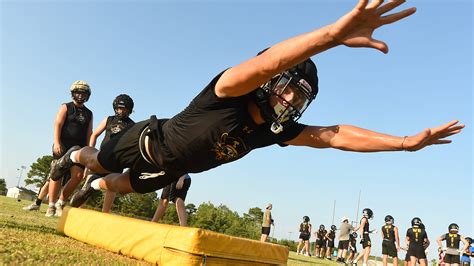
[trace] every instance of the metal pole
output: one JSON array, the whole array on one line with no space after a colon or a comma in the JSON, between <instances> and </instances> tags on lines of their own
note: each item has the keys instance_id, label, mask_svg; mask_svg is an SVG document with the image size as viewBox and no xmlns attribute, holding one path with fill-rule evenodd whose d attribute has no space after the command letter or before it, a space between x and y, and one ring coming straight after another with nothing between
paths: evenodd
<instances>
[{"instance_id":1,"label":"metal pole","mask_svg":"<svg viewBox=\"0 0 474 266\"><path fill-rule=\"evenodd\" d=\"M334 223L335 214L336 200L334 200L334 201L333 209L332 222L332 226Z\"/></svg>"},{"instance_id":2,"label":"metal pole","mask_svg":"<svg viewBox=\"0 0 474 266\"><path fill-rule=\"evenodd\" d=\"M27 168L24 166L22 166L18 169L16 170L20 170L20 173L17 186L18 188L20 187L20 183L23 170Z\"/></svg>"},{"instance_id":3,"label":"metal pole","mask_svg":"<svg viewBox=\"0 0 474 266\"><path fill-rule=\"evenodd\" d=\"M356 224L358 223L359 219L358 219L360 204L361 194L361 190L359 190L359 195L357 207L356 214L356 221L355 219Z\"/></svg>"}]
</instances>

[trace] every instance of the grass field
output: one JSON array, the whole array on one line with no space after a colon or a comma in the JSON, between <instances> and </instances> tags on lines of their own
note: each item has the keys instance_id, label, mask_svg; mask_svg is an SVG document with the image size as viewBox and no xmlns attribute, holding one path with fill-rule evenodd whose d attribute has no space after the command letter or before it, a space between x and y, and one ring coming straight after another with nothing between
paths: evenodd
<instances>
[{"instance_id":1,"label":"grass field","mask_svg":"<svg viewBox=\"0 0 474 266\"><path fill-rule=\"evenodd\" d=\"M86 244L65 236L56 231L56 227L58 222L58 218L48 218L44 216L47 207L44 203L40 211L24 212L21 208L32 203L29 201L23 201L19 202L15 199L0 196L0 265L11 265L26 264L30 265L43 264L54 265L61 264L98 265L148 265L149 263L133 259L117 254ZM334 262L297 255L291 251L287 265L338 265Z\"/></svg>"}]
</instances>

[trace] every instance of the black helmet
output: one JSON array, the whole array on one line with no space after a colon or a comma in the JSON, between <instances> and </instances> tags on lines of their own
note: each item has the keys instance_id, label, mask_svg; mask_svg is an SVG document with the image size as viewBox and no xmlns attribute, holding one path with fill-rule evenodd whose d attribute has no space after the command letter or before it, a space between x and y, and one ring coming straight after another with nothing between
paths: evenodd
<instances>
[{"instance_id":1,"label":"black helmet","mask_svg":"<svg viewBox=\"0 0 474 266\"><path fill-rule=\"evenodd\" d=\"M324 230L325 228L325 227L322 223L319 227L320 230Z\"/></svg>"},{"instance_id":2,"label":"black helmet","mask_svg":"<svg viewBox=\"0 0 474 266\"><path fill-rule=\"evenodd\" d=\"M363 216L364 217L369 218L367 219L373 218L373 211L369 208L364 208L362 212Z\"/></svg>"},{"instance_id":3,"label":"black helmet","mask_svg":"<svg viewBox=\"0 0 474 266\"><path fill-rule=\"evenodd\" d=\"M331 229L332 231L336 231L337 229L338 228L334 225L331 225Z\"/></svg>"},{"instance_id":4,"label":"black helmet","mask_svg":"<svg viewBox=\"0 0 474 266\"><path fill-rule=\"evenodd\" d=\"M356 232L352 232L354 233L351 233L351 235L353 238L357 238L358 234Z\"/></svg>"},{"instance_id":5,"label":"black helmet","mask_svg":"<svg viewBox=\"0 0 474 266\"><path fill-rule=\"evenodd\" d=\"M450 232L453 231L458 232L459 230L459 226L455 223L451 223L448 227L448 229Z\"/></svg>"},{"instance_id":6,"label":"black helmet","mask_svg":"<svg viewBox=\"0 0 474 266\"><path fill-rule=\"evenodd\" d=\"M394 220L394 218L390 215L386 215L384 221L385 219L386 224L387 223L393 224Z\"/></svg>"},{"instance_id":7,"label":"black helmet","mask_svg":"<svg viewBox=\"0 0 474 266\"><path fill-rule=\"evenodd\" d=\"M304 223L305 222L309 222L310 220L311 219L307 216L303 216Z\"/></svg>"},{"instance_id":8,"label":"black helmet","mask_svg":"<svg viewBox=\"0 0 474 266\"><path fill-rule=\"evenodd\" d=\"M133 110L134 104L133 99L129 96L126 94L120 94L114 99L113 104L113 108L117 116L118 116L118 114L116 110L118 108L124 108L126 109L128 113L127 115L131 114Z\"/></svg>"},{"instance_id":9,"label":"black helmet","mask_svg":"<svg viewBox=\"0 0 474 266\"><path fill-rule=\"evenodd\" d=\"M466 237L465 239L468 243L470 246L472 244L473 240L471 237Z\"/></svg>"},{"instance_id":10,"label":"black helmet","mask_svg":"<svg viewBox=\"0 0 474 266\"><path fill-rule=\"evenodd\" d=\"M301 116L306 109L315 98L318 92L318 82L317 69L315 64L309 57L308 59L277 75L272 78L255 91L256 101L261 111L263 117L267 123L271 123L271 131L276 134L283 131L283 123L290 122L288 123L296 122ZM270 103L270 96L275 96L279 99L276 104ZM285 98L286 93L292 93L292 99ZM258 55L264 53L267 49L258 53Z\"/></svg>"},{"instance_id":11,"label":"black helmet","mask_svg":"<svg viewBox=\"0 0 474 266\"><path fill-rule=\"evenodd\" d=\"M411 221L412 228L413 227L421 227L422 223L421 219L417 217L414 217Z\"/></svg>"},{"instance_id":12,"label":"black helmet","mask_svg":"<svg viewBox=\"0 0 474 266\"><path fill-rule=\"evenodd\" d=\"M77 80L70 86L70 90L72 98L79 103L83 104L81 103L87 102L91 94L91 90L89 84L85 81L81 80ZM74 95L77 93L85 93L85 98L79 97L77 96L79 95Z\"/></svg>"}]
</instances>

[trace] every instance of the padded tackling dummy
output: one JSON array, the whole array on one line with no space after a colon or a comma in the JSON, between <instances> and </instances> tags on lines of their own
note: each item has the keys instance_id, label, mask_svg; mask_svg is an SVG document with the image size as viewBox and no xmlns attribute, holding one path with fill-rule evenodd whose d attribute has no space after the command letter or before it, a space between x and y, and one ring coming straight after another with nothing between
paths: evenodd
<instances>
[{"instance_id":1,"label":"padded tackling dummy","mask_svg":"<svg viewBox=\"0 0 474 266\"><path fill-rule=\"evenodd\" d=\"M121 254L160 265L255 265L286 264L288 257L288 249L283 246L230 236L202 229L162 224L84 209L66 207L59 222L57 230L71 237L83 242Z\"/></svg>"}]
</instances>

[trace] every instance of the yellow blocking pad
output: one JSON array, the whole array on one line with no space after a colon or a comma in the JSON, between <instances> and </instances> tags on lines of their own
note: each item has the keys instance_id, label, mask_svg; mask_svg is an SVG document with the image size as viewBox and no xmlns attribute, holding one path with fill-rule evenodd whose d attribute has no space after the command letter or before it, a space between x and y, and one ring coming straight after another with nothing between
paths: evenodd
<instances>
[{"instance_id":1,"label":"yellow blocking pad","mask_svg":"<svg viewBox=\"0 0 474 266\"><path fill-rule=\"evenodd\" d=\"M57 230L71 237L83 242L121 254L160 265L254 265L287 264L289 250L283 246L230 236L197 228L160 224L147 221L84 209L66 207L59 222Z\"/></svg>"}]
</instances>

